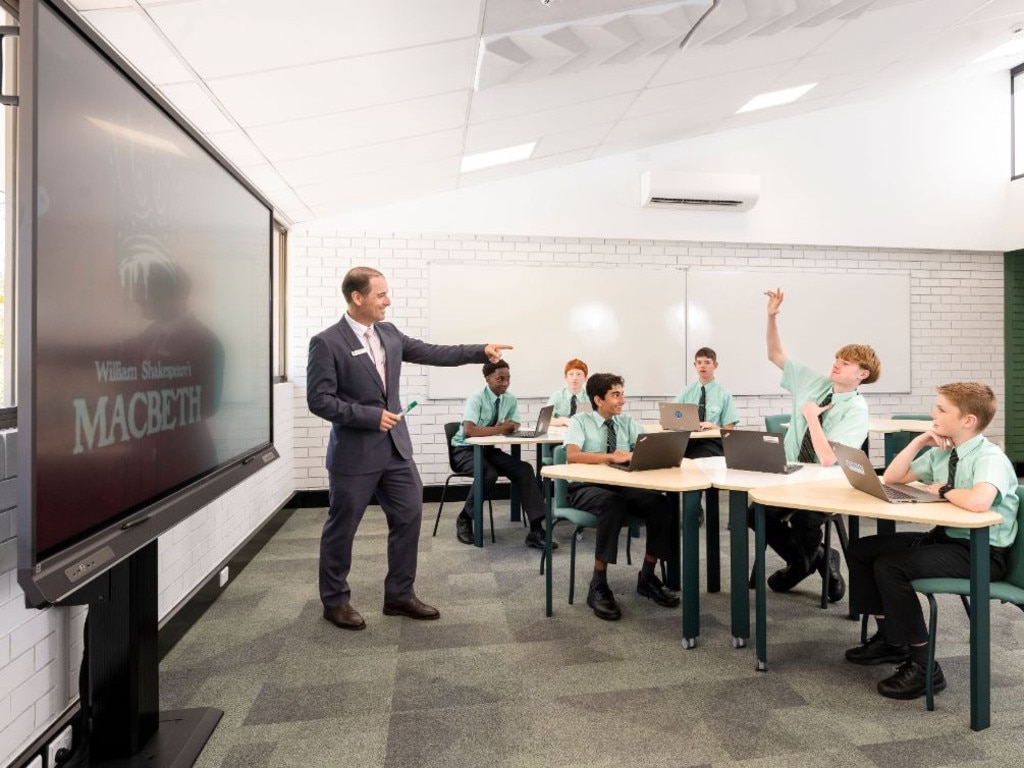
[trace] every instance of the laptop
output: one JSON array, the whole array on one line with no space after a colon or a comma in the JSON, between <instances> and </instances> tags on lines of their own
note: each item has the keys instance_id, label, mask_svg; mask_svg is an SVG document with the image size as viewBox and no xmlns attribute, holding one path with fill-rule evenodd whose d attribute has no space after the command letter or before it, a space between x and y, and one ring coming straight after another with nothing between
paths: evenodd
<instances>
[{"instance_id":1,"label":"laptop","mask_svg":"<svg viewBox=\"0 0 1024 768\"><path fill-rule=\"evenodd\" d=\"M698 406L694 404L667 402L661 402L659 406L660 425L664 430L675 431L700 431L700 422L698 414Z\"/></svg>"},{"instance_id":2,"label":"laptop","mask_svg":"<svg viewBox=\"0 0 1024 768\"><path fill-rule=\"evenodd\" d=\"M631 461L624 463L610 463L609 466L625 471L642 471L678 467L683 460L689 439L689 431L659 432L639 435L633 450Z\"/></svg>"},{"instance_id":3,"label":"laptop","mask_svg":"<svg viewBox=\"0 0 1024 768\"><path fill-rule=\"evenodd\" d=\"M722 431L721 435L726 467L732 469L781 474L789 474L802 468L802 464L787 462L784 444L784 436L776 433L734 429Z\"/></svg>"},{"instance_id":4,"label":"laptop","mask_svg":"<svg viewBox=\"0 0 1024 768\"><path fill-rule=\"evenodd\" d=\"M850 485L856 489L891 503L927 503L943 501L938 495L907 484L886 485L874 470L867 456L862 450L835 443L830 443L837 457L839 463Z\"/></svg>"},{"instance_id":5,"label":"laptop","mask_svg":"<svg viewBox=\"0 0 1024 768\"><path fill-rule=\"evenodd\" d=\"M536 438L547 434L552 416L554 407L552 404L544 407L540 410L536 427L534 430L518 430L509 434L510 437L525 438Z\"/></svg>"}]
</instances>

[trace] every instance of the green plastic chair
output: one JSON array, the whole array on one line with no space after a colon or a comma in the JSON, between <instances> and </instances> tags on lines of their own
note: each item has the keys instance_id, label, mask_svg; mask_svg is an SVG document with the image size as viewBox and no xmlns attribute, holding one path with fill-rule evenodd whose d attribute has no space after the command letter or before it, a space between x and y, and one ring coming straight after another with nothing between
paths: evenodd
<instances>
[{"instance_id":1,"label":"green plastic chair","mask_svg":"<svg viewBox=\"0 0 1024 768\"><path fill-rule=\"evenodd\" d=\"M765 423L766 431L783 435L786 435L791 417L789 413L783 414L765 415Z\"/></svg>"},{"instance_id":2,"label":"green plastic chair","mask_svg":"<svg viewBox=\"0 0 1024 768\"><path fill-rule=\"evenodd\" d=\"M914 580L912 584L916 591L925 595L929 603L928 665L926 689L926 702L928 711L934 711L934 690L933 676L935 660L937 616L936 594L958 594L969 616L970 580L965 578L927 578ZM990 583L990 599L997 600L1005 604L1012 604L1024 611L1024 536L1021 529L1024 524L1024 486L1018 486L1017 493L1020 503L1018 509L1018 528L1017 535L1008 553L1008 568L1004 580Z\"/></svg>"},{"instance_id":3,"label":"green plastic chair","mask_svg":"<svg viewBox=\"0 0 1024 768\"><path fill-rule=\"evenodd\" d=\"M918 433L906 432L898 432L885 434L886 465L916 437ZM894 420L920 420L927 421L931 419L931 414L895 414L890 417ZM918 457L927 450L927 448L918 453Z\"/></svg>"}]
</instances>

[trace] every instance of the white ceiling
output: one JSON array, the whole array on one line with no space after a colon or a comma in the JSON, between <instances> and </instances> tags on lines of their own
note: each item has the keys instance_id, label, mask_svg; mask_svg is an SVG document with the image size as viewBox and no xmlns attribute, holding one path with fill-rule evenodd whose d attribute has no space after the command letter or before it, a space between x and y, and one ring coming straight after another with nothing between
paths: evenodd
<instances>
[{"instance_id":1,"label":"white ceiling","mask_svg":"<svg viewBox=\"0 0 1024 768\"><path fill-rule=\"evenodd\" d=\"M246 175L290 221L297 222L426 195L928 85L939 79L1010 67L1024 60L1024 54L976 63L977 57L1008 41L1024 26L1024 0L718 0L681 0L325 0L70 0L72 5ZM537 146L530 160L470 173L459 172L462 156L535 141ZM795 104L736 115L736 111L754 95L809 83L818 85Z\"/></svg>"}]
</instances>

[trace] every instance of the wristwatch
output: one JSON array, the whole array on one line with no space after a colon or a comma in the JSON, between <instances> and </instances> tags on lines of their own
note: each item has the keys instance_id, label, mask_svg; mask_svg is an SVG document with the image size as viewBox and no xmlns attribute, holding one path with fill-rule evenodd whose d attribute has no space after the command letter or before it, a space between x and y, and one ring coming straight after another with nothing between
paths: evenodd
<instances>
[{"instance_id":1,"label":"wristwatch","mask_svg":"<svg viewBox=\"0 0 1024 768\"><path fill-rule=\"evenodd\" d=\"M940 498L945 499L948 492L953 489L952 485L947 484L940 487L938 494Z\"/></svg>"}]
</instances>

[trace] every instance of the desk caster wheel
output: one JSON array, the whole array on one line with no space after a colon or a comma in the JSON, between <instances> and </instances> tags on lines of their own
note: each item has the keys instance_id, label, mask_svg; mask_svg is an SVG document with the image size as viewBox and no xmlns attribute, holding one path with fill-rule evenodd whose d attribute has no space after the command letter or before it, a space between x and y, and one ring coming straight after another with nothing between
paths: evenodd
<instances>
[{"instance_id":1,"label":"desk caster wheel","mask_svg":"<svg viewBox=\"0 0 1024 768\"><path fill-rule=\"evenodd\" d=\"M696 638L682 638L682 644L683 648L688 650L696 647Z\"/></svg>"},{"instance_id":2,"label":"desk caster wheel","mask_svg":"<svg viewBox=\"0 0 1024 768\"><path fill-rule=\"evenodd\" d=\"M733 636L732 639L732 644L733 648L742 648L746 647L746 639L741 637L737 637Z\"/></svg>"},{"instance_id":3,"label":"desk caster wheel","mask_svg":"<svg viewBox=\"0 0 1024 768\"><path fill-rule=\"evenodd\" d=\"M766 661L758 660L756 663L756 671L762 672L766 672L768 668Z\"/></svg>"}]
</instances>

